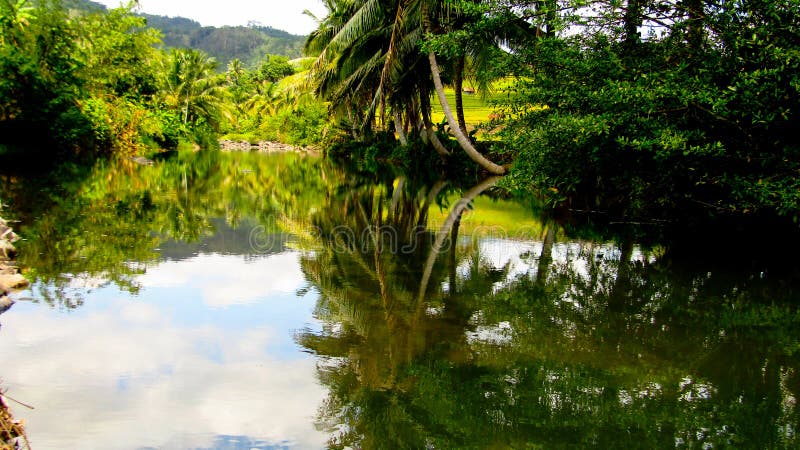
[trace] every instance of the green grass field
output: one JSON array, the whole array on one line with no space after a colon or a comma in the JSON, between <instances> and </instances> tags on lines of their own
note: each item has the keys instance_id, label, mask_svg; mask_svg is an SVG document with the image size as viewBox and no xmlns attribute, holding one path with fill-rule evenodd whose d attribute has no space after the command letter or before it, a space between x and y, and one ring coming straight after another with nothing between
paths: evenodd
<instances>
[{"instance_id":1,"label":"green grass field","mask_svg":"<svg viewBox=\"0 0 800 450\"><path fill-rule=\"evenodd\" d=\"M483 122L487 122L491 119L489 117L494 111L493 106L489 103L494 99L499 99L503 94L497 93L487 94L485 100L479 93L469 94L462 94L465 119L468 127L474 127ZM434 95L431 100L432 108L432 120L436 123L443 121L445 117L437 97ZM452 88L446 88L445 93L451 108L455 111L455 96Z\"/></svg>"}]
</instances>

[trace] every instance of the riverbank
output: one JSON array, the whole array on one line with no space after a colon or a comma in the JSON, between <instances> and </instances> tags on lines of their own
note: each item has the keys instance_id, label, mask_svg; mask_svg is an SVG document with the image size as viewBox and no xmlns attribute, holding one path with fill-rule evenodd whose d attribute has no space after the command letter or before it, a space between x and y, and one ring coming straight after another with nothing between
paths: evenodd
<instances>
[{"instance_id":1,"label":"riverbank","mask_svg":"<svg viewBox=\"0 0 800 450\"><path fill-rule=\"evenodd\" d=\"M20 239L8 224L6 220L0 218L0 315L14 303L10 298L11 292L27 287L29 283L25 277L20 274L17 266L13 259L16 253L16 249L13 244Z\"/></svg>"},{"instance_id":2,"label":"riverbank","mask_svg":"<svg viewBox=\"0 0 800 450\"><path fill-rule=\"evenodd\" d=\"M253 143L246 141L223 140L219 140L220 151L249 151L265 153L296 153L312 155L320 155L319 151L313 147L301 146L296 146L273 141L260 141Z\"/></svg>"},{"instance_id":3,"label":"riverbank","mask_svg":"<svg viewBox=\"0 0 800 450\"><path fill-rule=\"evenodd\" d=\"M0 394L0 450L30 449L24 427L24 421L20 420L15 420L11 414L8 406L5 401L5 397Z\"/></svg>"},{"instance_id":4,"label":"riverbank","mask_svg":"<svg viewBox=\"0 0 800 450\"><path fill-rule=\"evenodd\" d=\"M16 250L13 243L20 239L5 220L0 217L0 315L8 310L14 303L10 296L13 291L27 287L29 283L20 273L13 260ZM24 448L28 448L24 428L24 422L14 419L0 389L0 450Z\"/></svg>"}]
</instances>

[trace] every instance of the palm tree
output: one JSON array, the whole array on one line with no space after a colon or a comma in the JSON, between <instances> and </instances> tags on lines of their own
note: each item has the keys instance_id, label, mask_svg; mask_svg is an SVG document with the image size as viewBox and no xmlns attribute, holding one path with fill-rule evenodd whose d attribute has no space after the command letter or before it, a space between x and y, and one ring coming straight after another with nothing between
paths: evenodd
<instances>
[{"instance_id":1,"label":"palm tree","mask_svg":"<svg viewBox=\"0 0 800 450\"><path fill-rule=\"evenodd\" d=\"M445 95L444 89L435 53L432 49L428 53L428 59L433 80L437 96L451 130L455 136L459 145L472 160L491 173L497 175L505 174L506 170L504 167L492 162L482 155L473 145L456 119ZM424 2L421 9L423 27L428 34L433 33L433 28L429 9L428 0L421 0Z\"/></svg>"},{"instance_id":2,"label":"palm tree","mask_svg":"<svg viewBox=\"0 0 800 450\"><path fill-rule=\"evenodd\" d=\"M245 110L252 116L260 116L264 114L271 115L276 114L280 94L276 84L266 80L254 84L254 92L245 103Z\"/></svg>"},{"instance_id":3,"label":"palm tree","mask_svg":"<svg viewBox=\"0 0 800 450\"><path fill-rule=\"evenodd\" d=\"M227 92L225 88L225 77L215 74L216 61L199 51L191 49L174 50L165 61L162 70L162 102L169 107L180 110L183 124L195 124L199 121L203 121L218 130L220 120L225 117L230 117L226 102Z\"/></svg>"},{"instance_id":4,"label":"palm tree","mask_svg":"<svg viewBox=\"0 0 800 450\"><path fill-rule=\"evenodd\" d=\"M352 125L361 122L360 130L364 131L372 127L377 112L378 124L384 123L387 107L391 107L396 130L402 140L404 136L403 113L407 119L414 119L416 128L421 128L439 153L444 155L448 153L433 133L429 118L430 105L426 98L431 92L431 81L453 132L459 144L473 160L493 174L504 174L506 169L490 161L478 152L457 122L445 97L439 69L434 51L429 51L427 64L418 50L425 33L433 33L431 9L436 8L438 15L443 16L452 10L451 6L429 0L397 0L390 3L373 0L326 0L329 12L309 38L305 49L307 53L318 55L312 71L317 93L337 107L344 108ZM364 135L354 128L354 136Z\"/></svg>"},{"instance_id":5,"label":"palm tree","mask_svg":"<svg viewBox=\"0 0 800 450\"><path fill-rule=\"evenodd\" d=\"M346 117L357 130L355 134L362 135L376 125L385 126L389 113L396 118L396 127L402 136L408 123L421 129L420 102L414 98L423 91L428 91L429 78L421 63L425 61L418 52L418 45L422 37L416 16L412 12L416 4L414 0L397 0L393 2L382 2L375 0L331 0L327 2L329 14L320 21L318 29L310 36L305 48L306 53L318 55L311 71L316 94L331 102L333 108Z\"/></svg>"}]
</instances>

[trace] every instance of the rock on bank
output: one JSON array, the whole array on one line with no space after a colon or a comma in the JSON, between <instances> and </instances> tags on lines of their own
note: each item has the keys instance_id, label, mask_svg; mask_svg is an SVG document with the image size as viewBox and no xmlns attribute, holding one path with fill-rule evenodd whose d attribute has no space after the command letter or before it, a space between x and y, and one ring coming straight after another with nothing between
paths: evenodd
<instances>
[{"instance_id":1,"label":"rock on bank","mask_svg":"<svg viewBox=\"0 0 800 450\"><path fill-rule=\"evenodd\" d=\"M16 253L16 249L13 245L19 238L5 220L0 217L0 314L6 311L13 303L8 294L15 290L22 289L28 286L29 282L25 277L20 274L18 268L12 260Z\"/></svg>"}]
</instances>

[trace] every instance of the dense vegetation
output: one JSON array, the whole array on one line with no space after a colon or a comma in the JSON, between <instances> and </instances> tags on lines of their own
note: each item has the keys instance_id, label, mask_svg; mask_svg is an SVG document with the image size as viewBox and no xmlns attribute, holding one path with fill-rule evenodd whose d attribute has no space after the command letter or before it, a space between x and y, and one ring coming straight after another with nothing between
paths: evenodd
<instances>
[{"instance_id":1,"label":"dense vegetation","mask_svg":"<svg viewBox=\"0 0 800 450\"><path fill-rule=\"evenodd\" d=\"M54 0L3 0L0 5L0 138L7 147L22 149L29 156L45 155L53 159L70 158L77 154L127 156L174 148L182 141L214 146L220 132L243 132L252 137L265 137L303 144L318 140L325 121L324 107L298 91L299 79L278 82L295 72L299 66L290 64L286 57L263 54L255 69L248 69L237 59L230 61L228 73L215 59L196 49L163 50L160 32L146 26L146 19L131 12L132 5L108 11L100 8L80 8ZM271 118L261 117L268 112Z\"/></svg>"},{"instance_id":2,"label":"dense vegetation","mask_svg":"<svg viewBox=\"0 0 800 450\"><path fill-rule=\"evenodd\" d=\"M327 0L330 13L310 37L305 50L318 55L314 68L317 94L331 101L337 118L360 140L385 131L396 131L401 143L421 137L445 157L453 149L439 143L430 120L430 98L434 92L447 111L441 84L450 83L456 90L455 112L446 123L462 149L490 173L504 173L508 170L486 158L487 150L470 141L459 103L463 79L472 78L483 87L502 79L507 88L494 124L498 132L488 139L494 161L514 164L504 184L513 189L542 192L550 202L582 209L610 211L617 216L674 219L677 212L692 215L780 215L798 220L800 212L800 143L791 130L800 110L800 27L798 0L672 1L538 1L400 0L386 3L372 0Z\"/></svg>"},{"instance_id":3,"label":"dense vegetation","mask_svg":"<svg viewBox=\"0 0 800 450\"><path fill-rule=\"evenodd\" d=\"M799 0L670 1L650 0L607 1L326 0L328 12L304 44L308 58L289 61L287 56L268 55L255 37L238 38L226 29L209 31L183 19L161 20L189 33L180 37L169 30L164 37L128 9L73 9L87 2L48 0L2 0L0 30L0 135L5 143L71 153L130 155L175 146L182 140L214 145L219 135L250 140L268 139L300 144L335 143L332 153L352 156L371 164L378 158L429 164L441 159L461 169L468 157L484 172L509 175L500 184L511 190L539 193L549 204L605 213L626 220L672 220L712 216L800 218L800 142L792 131L800 109ZM204 35L226 49L258 49L259 61L233 58L224 66L198 49L159 50L166 44L200 46ZM495 102L496 113L464 116L464 83ZM439 111L447 120L437 124Z\"/></svg>"}]
</instances>

